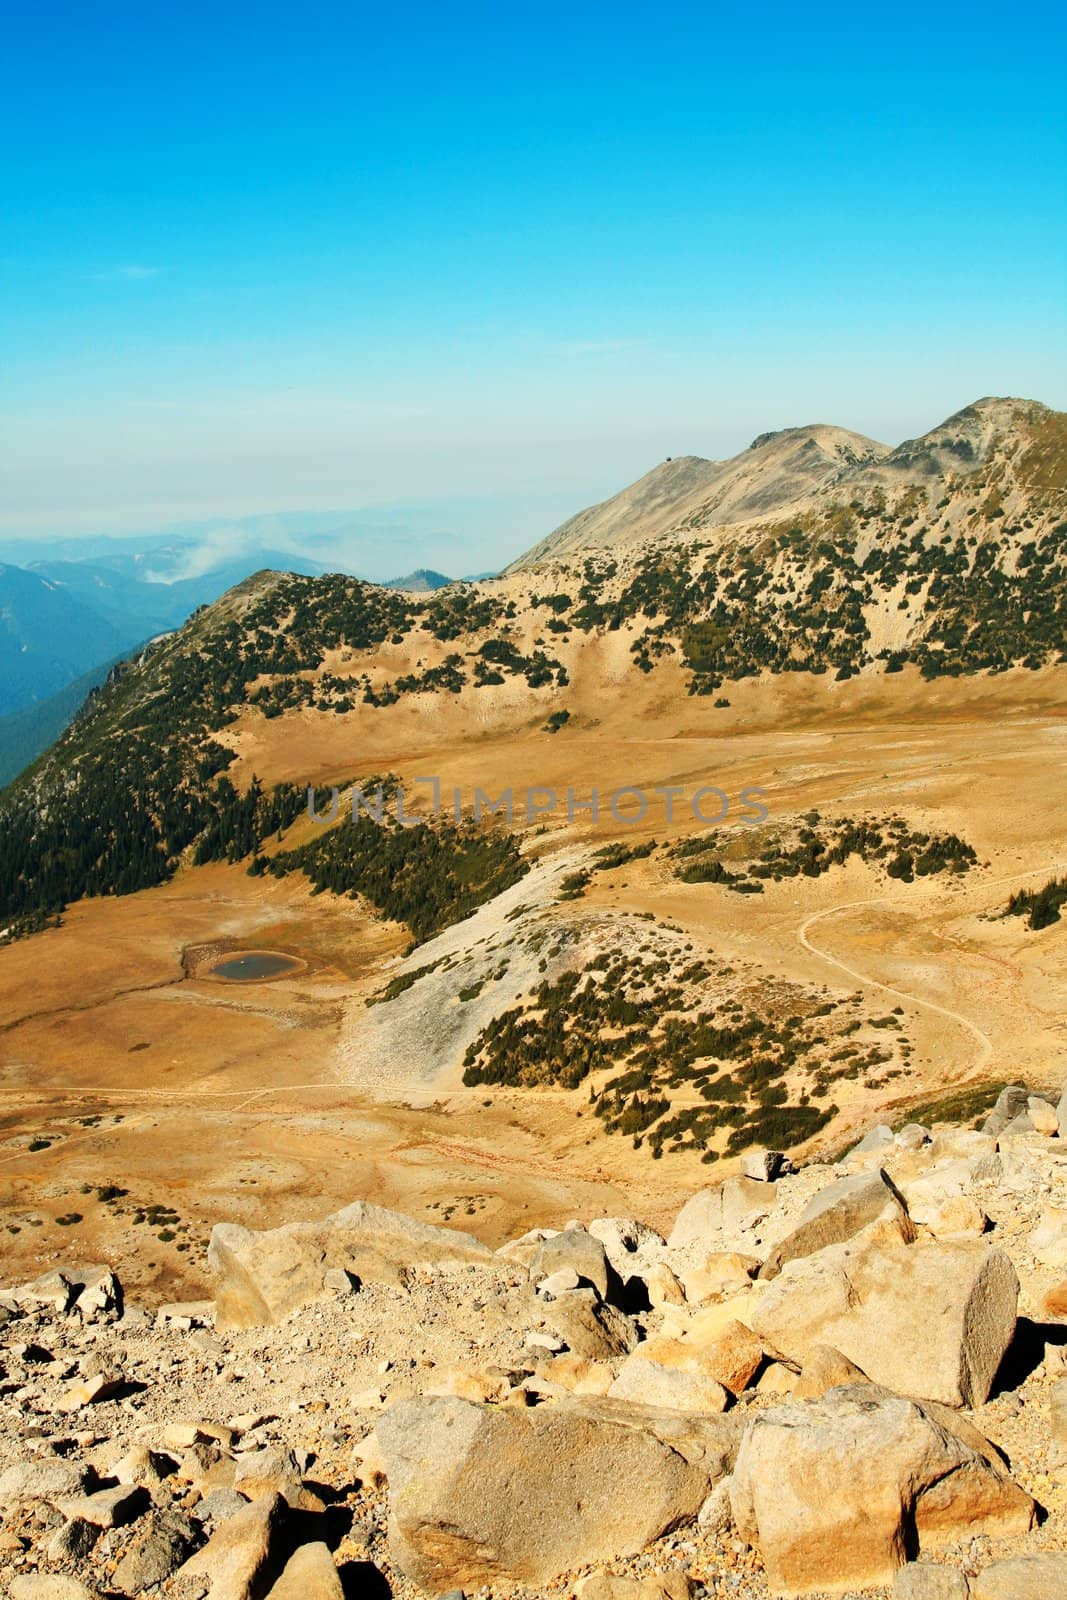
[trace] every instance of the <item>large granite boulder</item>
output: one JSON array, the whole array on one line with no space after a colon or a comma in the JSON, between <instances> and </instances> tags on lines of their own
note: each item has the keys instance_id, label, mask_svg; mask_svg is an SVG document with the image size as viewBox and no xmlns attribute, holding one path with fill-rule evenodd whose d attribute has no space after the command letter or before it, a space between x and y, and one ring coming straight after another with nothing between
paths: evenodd
<instances>
[{"instance_id":1,"label":"large granite boulder","mask_svg":"<svg viewBox=\"0 0 1067 1600\"><path fill-rule=\"evenodd\" d=\"M982 1405L1015 1331L1019 1282L1008 1255L977 1240L918 1240L912 1244L853 1241L791 1263L761 1293L746 1318L756 1335L803 1367L813 1346L831 1344L873 1381L890 1389L956 1406Z\"/></svg>"},{"instance_id":2,"label":"large granite boulder","mask_svg":"<svg viewBox=\"0 0 1067 1600\"><path fill-rule=\"evenodd\" d=\"M758 1547L772 1593L837 1592L892 1582L895 1571L917 1549L935 1549L982 1531L1002 1536L1028 1530L1034 1519L1035 1503L1009 1476L992 1447L971 1427L954 1428L955 1420L918 1402L864 1385L831 1389L821 1400L787 1404L758 1413L747 1426L730 1484L731 1509L741 1536Z\"/></svg>"},{"instance_id":3,"label":"large granite boulder","mask_svg":"<svg viewBox=\"0 0 1067 1600\"><path fill-rule=\"evenodd\" d=\"M376 1425L390 1490L392 1544L399 1565L411 1582L432 1593L499 1583L545 1584L575 1567L633 1555L667 1531L694 1519L712 1485L728 1468L736 1432L727 1417L691 1419L593 1400L546 1404L530 1409L481 1407L458 1399L418 1399L397 1402Z\"/></svg>"}]
</instances>

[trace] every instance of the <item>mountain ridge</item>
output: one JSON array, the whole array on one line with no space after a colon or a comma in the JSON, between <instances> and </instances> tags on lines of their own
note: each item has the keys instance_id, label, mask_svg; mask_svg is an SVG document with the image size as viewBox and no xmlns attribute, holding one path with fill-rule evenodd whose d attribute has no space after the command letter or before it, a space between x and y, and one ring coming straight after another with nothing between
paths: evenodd
<instances>
[{"instance_id":1,"label":"mountain ridge","mask_svg":"<svg viewBox=\"0 0 1067 1600\"><path fill-rule=\"evenodd\" d=\"M832 495L853 490L924 488L975 472L985 464L1006 430L1035 427L1063 415L1037 401L985 396L964 407L922 435L892 447L831 424L810 424L758 434L747 448L721 462L690 456L664 462L607 500L578 512L510 564L507 572L521 571L586 550L605 550L688 537L696 529L740 528L774 514L813 509Z\"/></svg>"}]
</instances>

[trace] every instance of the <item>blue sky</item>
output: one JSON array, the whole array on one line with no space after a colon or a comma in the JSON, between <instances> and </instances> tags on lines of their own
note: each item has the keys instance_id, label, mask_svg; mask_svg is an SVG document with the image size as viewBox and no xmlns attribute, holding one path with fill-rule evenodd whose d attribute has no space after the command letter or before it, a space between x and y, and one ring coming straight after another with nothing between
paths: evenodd
<instances>
[{"instance_id":1,"label":"blue sky","mask_svg":"<svg viewBox=\"0 0 1067 1600\"><path fill-rule=\"evenodd\" d=\"M174 521L299 508L409 504L443 508L478 498L501 507L503 555L543 528L538 518L613 491L668 454L729 455L761 430L813 420L840 422L895 443L984 393L1019 393L1067 406L1064 46L1063 8L939 5L870 12L853 5L411 5L199 5L56 5L9 10L0 79L0 426L0 533L123 532ZM484 566L494 536L472 532L472 566Z\"/></svg>"}]
</instances>

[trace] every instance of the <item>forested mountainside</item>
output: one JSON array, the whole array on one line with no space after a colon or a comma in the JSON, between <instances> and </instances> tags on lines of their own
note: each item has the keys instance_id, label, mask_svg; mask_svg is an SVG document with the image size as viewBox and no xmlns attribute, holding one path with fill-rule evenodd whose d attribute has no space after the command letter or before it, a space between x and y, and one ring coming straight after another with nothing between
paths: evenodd
<instances>
[{"instance_id":1,"label":"forested mountainside","mask_svg":"<svg viewBox=\"0 0 1067 1600\"><path fill-rule=\"evenodd\" d=\"M1025 402L980 402L919 442L858 467L847 496L819 494L800 509L770 521L708 531L694 512L680 537L580 557L484 584L456 584L426 597L343 578L259 573L114 673L61 740L0 797L0 927L24 931L81 895L126 892L165 880L181 860L256 859L261 845L299 814L304 794L293 786L262 787L239 794L225 773L235 757L224 741L228 725L297 712L333 717L387 715L389 706L411 695L467 695L475 712L479 695L509 681L521 689L524 721L547 712L560 723L583 639L623 630L635 670L647 674L669 659L682 669L690 694L718 694L729 682L766 673L802 673L839 678L917 667L926 678L1067 663L1067 416ZM444 914L409 908L421 935ZM489 890L501 861L474 875Z\"/></svg>"}]
</instances>

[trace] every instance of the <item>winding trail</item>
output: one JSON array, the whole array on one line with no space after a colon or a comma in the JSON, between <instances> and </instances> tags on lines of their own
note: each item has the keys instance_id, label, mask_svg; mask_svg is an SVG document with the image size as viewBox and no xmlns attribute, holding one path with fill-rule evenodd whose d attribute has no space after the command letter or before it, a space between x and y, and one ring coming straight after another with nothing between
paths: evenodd
<instances>
[{"instance_id":1,"label":"winding trail","mask_svg":"<svg viewBox=\"0 0 1067 1600\"><path fill-rule=\"evenodd\" d=\"M994 1046L988 1035L966 1016L911 992L884 982L849 965L812 943L808 937L808 930L823 920L850 910L886 904L896 909L908 909L905 901L895 896L885 895L842 903L811 914L802 921L797 930L797 940L804 949L865 986L875 988L942 1017L964 1029L978 1042L979 1052L973 1071L979 1072L990 1064L995 1054ZM1063 862L985 881L972 887L984 891L1037 876L1054 875L1063 870ZM1017 975L1019 970L995 957L989 958ZM935 936L943 939L947 937L938 929L934 929Z\"/></svg>"},{"instance_id":2,"label":"winding trail","mask_svg":"<svg viewBox=\"0 0 1067 1600\"><path fill-rule=\"evenodd\" d=\"M979 1071L990 1063L994 1054L994 1048L987 1034L965 1016L948 1008L872 977L850 966L810 942L807 931L818 922L844 911L881 904L900 905L893 897L884 896L849 902L811 914L802 922L797 932L797 938L803 948L865 986L876 988L897 998L937 1014L965 1029L978 1043L980 1047L974 1070Z\"/></svg>"}]
</instances>

